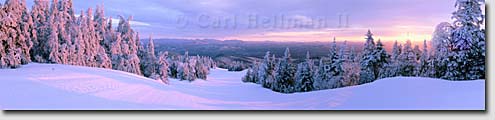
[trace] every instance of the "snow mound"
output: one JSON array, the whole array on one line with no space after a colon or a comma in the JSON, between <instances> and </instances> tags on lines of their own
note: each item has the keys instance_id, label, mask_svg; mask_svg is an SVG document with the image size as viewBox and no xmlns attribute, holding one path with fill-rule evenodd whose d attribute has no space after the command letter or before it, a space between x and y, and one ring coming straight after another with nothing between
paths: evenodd
<instances>
[{"instance_id":1,"label":"snow mound","mask_svg":"<svg viewBox=\"0 0 495 120\"><path fill-rule=\"evenodd\" d=\"M197 80L193 82L182 81L171 79L169 86L160 82L129 73L105 69L53 64L43 64L33 63L17 69L0 69L0 109L11 110L135 110L260 110L396 110L485 110L485 80L467 81L450 81L427 78L416 78L400 77L383 79L369 84L338 89L317 91L305 93L286 94L276 93L255 84L241 82L241 78L245 72L229 72L224 69L213 69L207 80Z\"/></svg>"}]
</instances>

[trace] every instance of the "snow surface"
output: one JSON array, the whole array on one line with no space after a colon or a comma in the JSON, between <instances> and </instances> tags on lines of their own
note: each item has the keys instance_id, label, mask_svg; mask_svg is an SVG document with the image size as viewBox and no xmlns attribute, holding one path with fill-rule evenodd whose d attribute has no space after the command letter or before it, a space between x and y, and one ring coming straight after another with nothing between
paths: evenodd
<instances>
[{"instance_id":1,"label":"snow surface","mask_svg":"<svg viewBox=\"0 0 495 120\"><path fill-rule=\"evenodd\" d=\"M284 94L273 92L256 84L242 83L241 78L245 72L229 72L223 69L213 69L207 81L199 80L191 83L172 79L169 85L133 74L113 70L65 65L31 63L18 69L0 69L0 105L0 109L9 110L143 110L231 110L363 110L485 110L485 80L469 81L450 81L427 78L413 78L401 77L382 79L370 84L345 88L292 94Z\"/></svg>"}]
</instances>

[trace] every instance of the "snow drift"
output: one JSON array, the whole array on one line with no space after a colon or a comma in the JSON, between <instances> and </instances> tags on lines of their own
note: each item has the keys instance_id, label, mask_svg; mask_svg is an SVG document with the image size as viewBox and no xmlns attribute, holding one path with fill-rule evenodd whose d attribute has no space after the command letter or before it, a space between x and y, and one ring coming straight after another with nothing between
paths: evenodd
<instances>
[{"instance_id":1,"label":"snow drift","mask_svg":"<svg viewBox=\"0 0 495 120\"><path fill-rule=\"evenodd\" d=\"M207 80L197 80L192 83L173 79L170 80L170 85L166 85L160 82L129 73L106 69L83 67L65 65L32 63L17 69L0 69L0 109L9 110L132 110L264 110L389 110L485 110L485 80L467 81L450 81L427 78L413 78L401 77L382 79L370 84L330 90L326 90L303 93L283 94L271 91L256 84L242 83L241 78L246 72L229 72L223 69L213 69Z\"/></svg>"}]
</instances>

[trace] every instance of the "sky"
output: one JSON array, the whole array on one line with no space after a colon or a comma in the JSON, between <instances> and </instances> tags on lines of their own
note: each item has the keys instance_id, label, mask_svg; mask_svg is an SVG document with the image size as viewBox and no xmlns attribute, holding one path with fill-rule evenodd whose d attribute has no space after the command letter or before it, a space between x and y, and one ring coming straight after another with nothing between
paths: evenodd
<instances>
[{"instance_id":1,"label":"sky","mask_svg":"<svg viewBox=\"0 0 495 120\"><path fill-rule=\"evenodd\" d=\"M384 41L404 40L409 39L417 41L429 40L436 25L442 22L451 22L451 14L455 9L455 0L73 0L74 6L77 11L85 10L90 7L94 8L98 5L104 5L106 16L117 18L118 15L133 16L133 28L140 32L141 38L147 38L150 34L155 38L215 39L228 40L232 39L258 41L330 41L335 37L339 40L359 41L364 40L366 31L370 29L377 39ZM29 7L34 1L28 0Z\"/></svg>"}]
</instances>

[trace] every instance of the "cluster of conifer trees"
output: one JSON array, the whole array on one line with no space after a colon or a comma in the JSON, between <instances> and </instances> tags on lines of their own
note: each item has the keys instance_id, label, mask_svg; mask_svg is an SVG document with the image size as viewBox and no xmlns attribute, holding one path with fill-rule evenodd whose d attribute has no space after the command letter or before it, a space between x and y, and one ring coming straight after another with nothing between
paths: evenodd
<instances>
[{"instance_id":1,"label":"cluster of conifer trees","mask_svg":"<svg viewBox=\"0 0 495 120\"><path fill-rule=\"evenodd\" d=\"M419 45L413 46L409 39L404 45L400 44L396 41L390 54L384 49L384 46L380 40L375 43L373 35L369 29L366 35L366 40L363 51L358 55L354 50L348 50L345 44L339 50L336 46L335 37L331 47L329 56L314 60L310 58L308 51L306 61L298 64L292 63L288 47L283 58L277 59L268 52L261 62L256 62L247 72L242 80L245 82L251 82L260 84L264 87L283 93L304 92L316 90L329 89L355 85L368 83L383 78L401 76L440 78L450 80L470 80L485 79L485 56L486 52L485 41L485 29L482 27L484 23L484 16L480 6L485 2L482 0L457 0L456 5L457 11L454 12L452 17L454 21L452 24L444 22L438 25L433 35L431 42L433 51L428 51L428 42L425 40L421 49ZM320 62L315 63L315 60Z\"/></svg>"},{"instance_id":2,"label":"cluster of conifer trees","mask_svg":"<svg viewBox=\"0 0 495 120\"><path fill-rule=\"evenodd\" d=\"M289 48L287 48L283 58L277 58L269 52L267 52L263 60L255 63L252 68L248 69L246 74L243 78L243 82L251 82L263 85L263 87L271 89L275 91L284 93L303 92L335 88L357 84L358 80L357 75L358 71L352 68L358 67L356 63L356 55L354 50L347 49L347 45L345 43L338 49L335 38L331 45L329 56L318 59L311 59L310 53L308 52L304 61L298 64L292 59Z\"/></svg>"},{"instance_id":3,"label":"cluster of conifer trees","mask_svg":"<svg viewBox=\"0 0 495 120\"><path fill-rule=\"evenodd\" d=\"M168 71L179 71L170 67L170 63L185 63L176 61L166 52L162 52L156 57L153 42L150 36L150 41L146 47L141 44L138 33L133 30L130 23L132 17L126 19L121 16L118 24L115 29L112 25L112 18L105 18L103 6L98 6L94 13L91 8L76 14L72 5L72 0L53 0L50 2L46 0L36 0L30 11L27 9L25 0L6 0L4 5L0 4L0 47L0 68L17 68L24 64L32 62L63 64L93 67L105 68L123 71L145 76L168 83L168 76L172 74ZM193 80L197 78L206 79L206 75L213 64L213 60L198 57L192 59L185 57L189 64L201 64L195 66L205 66L206 70L202 67L189 68L190 71L201 71L193 75L198 77L190 77L186 80ZM182 66L176 68L183 68Z\"/></svg>"}]
</instances>

